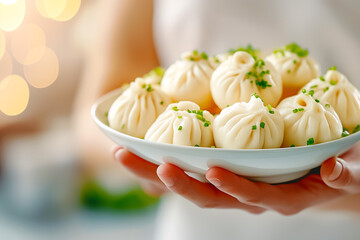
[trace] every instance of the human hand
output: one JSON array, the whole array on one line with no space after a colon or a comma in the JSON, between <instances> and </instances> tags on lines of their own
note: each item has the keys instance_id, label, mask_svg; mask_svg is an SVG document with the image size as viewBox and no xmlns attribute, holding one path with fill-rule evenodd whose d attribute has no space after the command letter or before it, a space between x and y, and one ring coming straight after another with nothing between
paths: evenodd
<instances>
[{"instance_id":1,"label":"human hand","mask_svg":"<svg viewBox=\"0 0 360 240\"><path fill-rule=\"evenodd\" d=\"M235 198L217 189L212 185L208 183L202 183L186 175L182 169L170 164L166 164L159 166L151 163L120 147L118 147L112 151L115 159L115 160L120 162L123 166L137 177L144 189L148 194L158 196L168 192L169 189L174 192L179 194L203 208L212 208L216 207L227 208L239 208L254 213L260 213L264 211L264 209L252 206L249 206L240 202ZM175 182L172 187L170 181ZM159 176L161 176L163 181L160 180ZM163 180L167 177L167 181ZM166 185L162 182L166 182Z\"/></svg>"},{"instance_id":2,"label":"human hand","mask_svg":"<svg viewBox=\"0 0 360 240\"><path fill-rule=\"evenodd\" d=\"M188 176L179 168L171 164L166 163L158 167L151 163L152 176L144 179L156 179L156 186L163 188L159 179L159 177L168 189L186 198L201 207L210 208L239 208L254 213L259 213L269 210L273 210L285 215L290 215L295 214L309 207L346 195L360 192L360 182L359 178L360 172L360 143L341 157L344 159L337 159L333 158L326 161L322 164L320 175L310 175L295 183L273 185L262 183L255 183L221 168L215 167L208 170L206 177L213 184L202 183ZM148 176L149 172L146 172L147 167L141 166L145 163L150 164L133 154L131 155L124 155L122 157L136 159L131 161L121 160L128 169L140 177ZM156 177L155 170L157 171L158 177ZM144 173L140 168L144 169Z\"/></svg>"}]
</instances>

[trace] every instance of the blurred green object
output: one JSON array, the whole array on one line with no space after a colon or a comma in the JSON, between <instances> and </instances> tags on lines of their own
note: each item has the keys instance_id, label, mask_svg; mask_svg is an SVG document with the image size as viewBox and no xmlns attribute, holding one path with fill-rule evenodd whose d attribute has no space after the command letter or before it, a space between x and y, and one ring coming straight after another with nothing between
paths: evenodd
<instances>
[{"instance_id":1,"label":"blurred green object","mask_svg":"<svg viewBox=\"0 0 360 240\"><path fill-rule=\"evenodd\" d=\"M118 194L114 194L107 191L100 185L93 181L90 181L83 184L81 191L81 205L89 209L107 210L124 211L131 211L143 209L159 202L159 198L152 197L148 195L144 192L140 186L136 186Z\"/></svg>"}]
</instances>

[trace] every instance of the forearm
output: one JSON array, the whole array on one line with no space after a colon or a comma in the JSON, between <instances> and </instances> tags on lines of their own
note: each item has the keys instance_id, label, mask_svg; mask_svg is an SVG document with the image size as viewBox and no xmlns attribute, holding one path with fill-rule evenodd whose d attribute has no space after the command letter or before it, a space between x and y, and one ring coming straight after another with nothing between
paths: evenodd
<instances>
[{"instance_id":1,"label":"forearm","mask_svg":"<svg viewBox=\"0 0 360 240\"><path fill-rule=\"evenodd\" d=\"M95 163L112 161L112 157L110 151L112 144L96 127L90 117L90 110L93 103L102 95L144 74L153 68L159 65L155 51L152 34L152 1L146 0L123 0L121 1L113 0L102 3L103 20L98 26L97 32L99 36L91 49L87 54L84 72L82 82L78 92L74 112L74 121L80 157L87 162Z\"/></svg>"}]
</instances>

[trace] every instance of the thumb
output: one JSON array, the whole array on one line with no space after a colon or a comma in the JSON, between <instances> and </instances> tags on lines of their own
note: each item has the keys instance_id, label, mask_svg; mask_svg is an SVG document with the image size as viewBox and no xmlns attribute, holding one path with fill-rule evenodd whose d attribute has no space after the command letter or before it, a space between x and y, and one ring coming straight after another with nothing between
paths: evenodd
<instances>
[{"instance_id":1,"label":"thumb","mask_svg":"<svg viewBox=\"0 0 360 240\"><path fill-rule=\"evenodd\" d=\"M321 167L320 174L322 179L328 186L332 188L345 190L349 190L355 187L356 188L360 188L360 186L355 186L357 181L356 182L355 176L356 178L355 170L357 169L352 169L350 168L350 164L340 158L335 157L327 160L323 163Z\"/></svg>"}]
</instances>

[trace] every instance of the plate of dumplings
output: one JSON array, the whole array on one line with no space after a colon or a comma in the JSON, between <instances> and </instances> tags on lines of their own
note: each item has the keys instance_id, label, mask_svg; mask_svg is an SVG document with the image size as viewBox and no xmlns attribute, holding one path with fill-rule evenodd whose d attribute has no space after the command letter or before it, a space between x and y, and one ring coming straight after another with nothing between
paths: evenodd
<instances>
[{"instance_id":1,"label":"plate of dumplings","mask_svg":"<svg viewBox=\"0 0 360 240\"><path fill-rule=\"evenodd\" d=\"M171 163L185 170L188 175L206 183L205 174L208 169L215 166L223 168L254 181L276 184L295 180L304 176L330 157L340 155L349 149L360 140L360 91L335 67L330 67L322 76L318 63L309 55L309 51L293 42L274 51L268 56L262 57L262 53L250 45L213 56L195 50L183 53L178 60L166 69L159 67L154 69L147 74L101 97L92 107L92 117L100 130L117 144L123 146L144 159L155 164Z\"/></svg>"}]
</instances>

